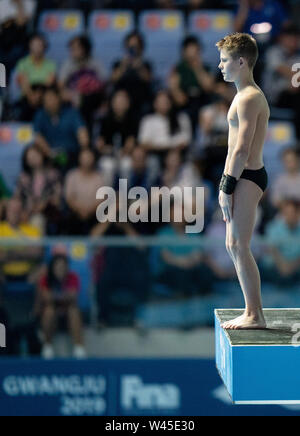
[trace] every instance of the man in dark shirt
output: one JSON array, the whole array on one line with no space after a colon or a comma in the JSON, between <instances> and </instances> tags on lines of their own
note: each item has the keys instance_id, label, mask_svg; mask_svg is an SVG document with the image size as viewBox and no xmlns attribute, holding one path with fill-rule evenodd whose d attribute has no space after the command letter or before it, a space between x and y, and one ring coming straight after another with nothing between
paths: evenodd
<instances>
[{"instance_id":1,"label":"man in dark shirt","mask_svg":"<svg viewBox=\"0 0 300 436\"><path fill-rule=\"evenodd\" d=\"M143 59L144 49L145 48L144 41L141 35L135 32L133 32L126 37L124 45L125 47L125 55L123 59L116 62L113 67L112 77L112 81L116 90L121 89L126 89L131 97L132 104L137 116L141 117L148 111L151 106L152 96L152 68L149 62L147 62Z\"/></svg>"},{"instance_id":2,"label":"man in dark shirt","mask_svg":"<svg viewBox=\"0 0 300 436\"><path fill-rule=\"evenodd\" d=\"M180 62L175 68L170 76L169 83L169 88L172 96L178 108L182 109L186 109L191 117L194 128L196 125L198 120L199 108L203 106L209 102L209 96L212 91L213 93L214 80L207 68L203 63L201 52L201 45L197 37L189 36L184 41L182 45L182 58Z\"/></svg>"},{"instance_id":3,"label":"man in dark shirt","mask_svg":"<svg viewBox=\"0 0 300 436\"><path fill-rule=\"evenodd\" d=\"M130 155L135 145L135 139L137 135L138 125L136 118L132 115L130 99L126 90L119 90L112 97L110 110L101 123L100 135L96 143L97 149L101 155L102 154L116 155L120 152L124 155Z\"/></svg>"}]
</instances>

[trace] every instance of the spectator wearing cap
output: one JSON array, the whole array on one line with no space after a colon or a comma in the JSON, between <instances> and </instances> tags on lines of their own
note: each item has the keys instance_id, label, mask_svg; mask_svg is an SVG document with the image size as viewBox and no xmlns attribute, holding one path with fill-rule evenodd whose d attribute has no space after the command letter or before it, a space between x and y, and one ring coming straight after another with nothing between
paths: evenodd
<instances>
[{"instance_id":1,"label":"spectator wearing cap","mask_svg":"<svg viewBox=\"0 0 300 436\"><path fill-rule=\"evenodd\" d=\"M93 116L95 111L100 107L103 96L105 83L104 78L104 71L100 62L92 56L92 45L90 40L85 34L74 38L69 42L70 57L66 60L61 69L59 75L59 82L64 100L71 102L73 106L79 108L87 124L92 127Z\"/></svg>"},{"instance_id":2,"label":"spectator wearing cap","mask_svg":"<svg viewBox=\"0 0 300 436\"><path fill-rule=\"evenodd\" d=\"M198 119L199 108L203 106L209 102L209 96L214 87L214 78L210 73L208 68L204 63L202 57L202 49L200 41L195 36L189 36L183 41L182 48L182 57L180 62L172 71L169 78L169 88L172 96L177 107L186 110L190 116L194 127L196 126Z\"/></svg>"},{"instance_id":3,"label":"spectator wearing cap","mask_svg":"<svg viewBox=\"0 0 300 436\"><path fill-rule=\"evenodd\" d=\"M52 258L46 274L41 279L38 286L38 294L37 299L36 314L40 319L41 326L44 338L44 345L42 351L42 357L45 359L54 359L55 353L53 343L58 321L66 320L68 327L74 346L73 357L81 359L86 357L86 351L83 344L82 319L78 305L78 297L80 290L80 282L76 273L70 270L69 262L67 256L63 254L56 254Z\"/></svg>"},{"instance_id":4,"label":"spectator wearing cap","mask_svg":"<svg viewBox=\"0 0 300 436\"><path fill-rule=\"evenodd\" d=\"M36 136L35 141L37 145L42 151L46 157L55 158L64 153L67 155L69 168L73 166L77 159L80 148L81 149L87 148L89 144L89 135L84 122L78 110L68 106L63 105L60 92L55 86L47 89L44 94L43 107L36 115L34 121L34 128Z\"/></svg>"}]
</instances>

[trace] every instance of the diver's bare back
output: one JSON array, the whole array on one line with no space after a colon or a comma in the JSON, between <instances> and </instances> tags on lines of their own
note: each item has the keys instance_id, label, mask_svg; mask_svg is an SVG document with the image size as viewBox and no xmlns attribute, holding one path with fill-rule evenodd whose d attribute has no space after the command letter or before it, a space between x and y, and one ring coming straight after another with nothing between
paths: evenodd
<instances>
[{"instance_id":1,"label":"diver's bare back","mask_svg":"<svg viewBox=\"0 0 300 436\"><path fill-rule=\"evenodd\" d=\"M257 111L257 117L256 128L253 140L250 149L249 157L245 166L245 169L256 170L260 169L264 166L263 157L263 148L267 133L270 114L270 109L267 101L262 91L259 87L249 86L237 94L234 99L228 113L229 133L229 143L228 156L230 161L233 152L238 142L239 128L238 107L240 99L255 99L256 104L255 107ZM227 169L226 167L225 174Z\"/></svg>"}]
</instances>

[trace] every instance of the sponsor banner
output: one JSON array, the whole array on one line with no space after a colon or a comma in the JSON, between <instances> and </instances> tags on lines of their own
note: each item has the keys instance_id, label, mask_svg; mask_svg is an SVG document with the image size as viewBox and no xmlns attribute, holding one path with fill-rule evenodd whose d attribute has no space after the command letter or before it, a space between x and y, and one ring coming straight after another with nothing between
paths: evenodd
<instances>
[{"instance_id":1,"label":"sponsor banner","mask_svg":"<svg viewBox=\"0 0 300 436\"><path fill-rule=\"evenodd\" d=\"M211 360L189 359L153 359L131 360L124 359L114 360L107 359L83 361L61 360L48 362L39 360L13 360L2 358L0 364L0 416L7 416L202 416L217 416L290 415L299 415L299 408L233 406L223 386L215 368L215 363Z\"/></svg>"}]
</instances>

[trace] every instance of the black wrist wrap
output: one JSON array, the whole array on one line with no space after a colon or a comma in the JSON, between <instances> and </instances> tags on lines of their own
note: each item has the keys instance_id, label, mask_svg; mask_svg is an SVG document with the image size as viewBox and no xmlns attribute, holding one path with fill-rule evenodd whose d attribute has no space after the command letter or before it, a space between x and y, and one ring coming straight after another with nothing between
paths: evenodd
<instances>
[{"instance_id":1,"label":"black wrist wrap","mask_svg":"<svg viewBox=\"0 0 300 436\"><path fill-rule=\"evenodd\" d=\"M228 195L232 195L233 194L236 187L237 183L238 182L236 178L229 175L225 175L224 181L222 186L221 190Z\"/></svg>"},{"instance_id":2,"label":"black wrist wrap","mask_svg":"<svg viewBox=\"0 0 300 436\"><path fill-rule=\"evenodd\" d=\"M224 182L226 177L224 173L223 173L221 181L219 187L219 191L221 191L223 187Z\"/></svg>"}]
</instances>

